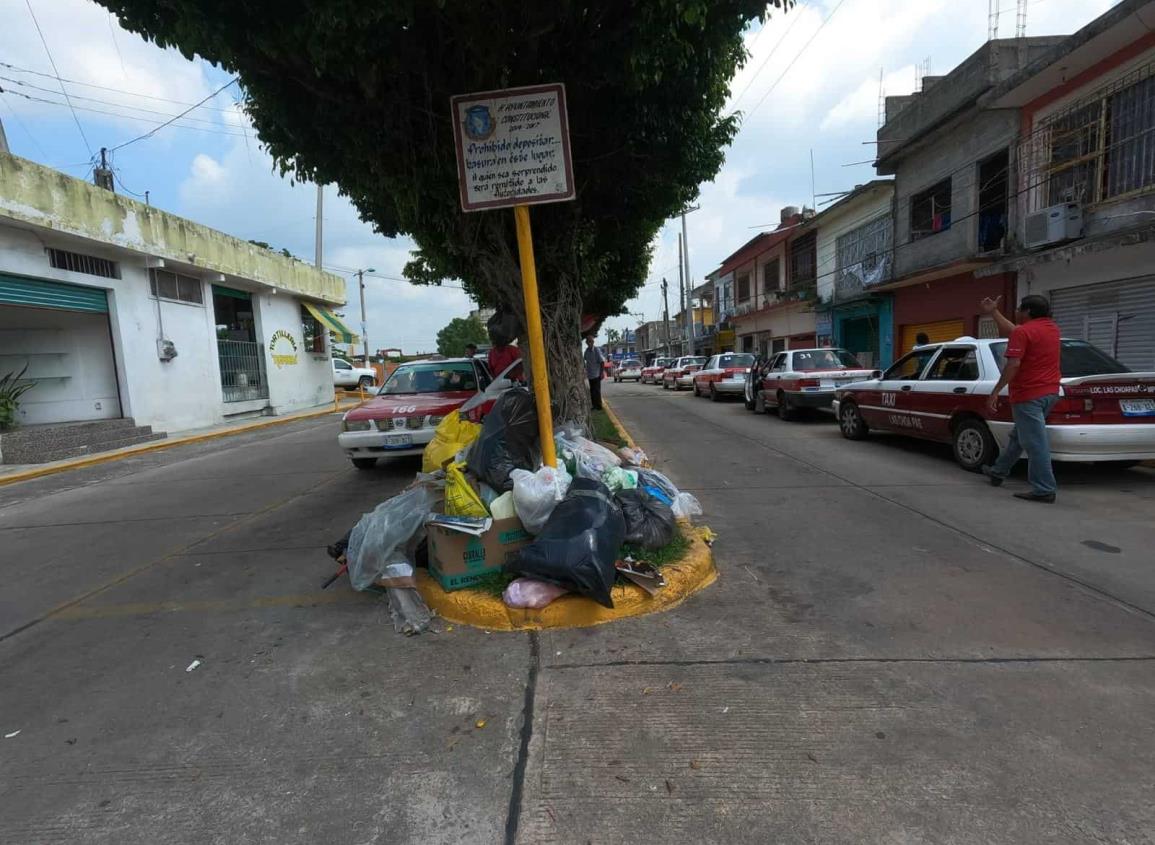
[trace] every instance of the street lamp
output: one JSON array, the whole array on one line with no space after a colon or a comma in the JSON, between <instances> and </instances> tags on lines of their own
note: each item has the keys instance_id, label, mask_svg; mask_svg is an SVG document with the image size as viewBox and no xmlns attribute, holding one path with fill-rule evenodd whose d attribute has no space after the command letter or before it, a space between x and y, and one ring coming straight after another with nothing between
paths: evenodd
<instances>
[{"instance_id":1,"label":"street lamp","mask_svg":"<svg viewBox=\"0 0 1155 845\"><path fill-rule=\"evenodd\" d=\"M363 278L365 273L375 273L375 268L371 268L364 269L360 269L354 274L358 276L361 315L361 332L364 349L364 362L365 366L369 366L369 345L367 331L365 297L365 288Z\"/></svg>"}]
</instances>

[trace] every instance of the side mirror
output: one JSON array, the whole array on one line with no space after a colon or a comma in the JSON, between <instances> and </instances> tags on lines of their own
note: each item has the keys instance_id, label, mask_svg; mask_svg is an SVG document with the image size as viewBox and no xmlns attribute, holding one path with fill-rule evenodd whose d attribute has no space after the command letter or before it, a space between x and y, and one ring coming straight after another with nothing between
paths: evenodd
<instances>
[{"instance_id":1,"label":"side mirror","mask_svg":"<svg viewBox=\"0 0 1155 845\"><path fill-rule=\"evenodd\" d=\"M881 370L876 369L872 371L871 376L872 379L881 379L883 374Z\"/></svg>"}]
</instances>

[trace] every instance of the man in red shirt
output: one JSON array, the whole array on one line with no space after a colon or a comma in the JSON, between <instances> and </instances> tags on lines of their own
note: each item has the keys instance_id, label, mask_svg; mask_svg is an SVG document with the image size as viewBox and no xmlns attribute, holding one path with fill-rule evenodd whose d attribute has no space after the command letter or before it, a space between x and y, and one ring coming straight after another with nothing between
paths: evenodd
<instances>
[{"instance_id":1,"label":"man in red shirt","mask_svg":"<svg viewBox=\"0 0 1155 845\"><path fill-rule=\"evenodd\" d=\"M518 347L506 344L492 346L487 355L487 364L493 378L497 378L505 369L515 362L521 360L521 353ZM522 381L522 367L517 367L507 375L512 381Z\"/></svg>"},{"instance_id":2,"label":"man in red shirt","mask_svg":"<svg viewBox=\"0 0 1155 845\"><path fill-rule=\"evenodd\" d=\"M1017 314L1018 326L998 312L998 300L985 299L982 304L983 311L993 316L999 326L1001 335L1009 337L1002 374L987 402L987 411L992 417L997 411L1000 391L1008 385L1014 426L1007 445L993 466L981 467L993 486L1000 486L1025 450L1028 460L1028 477L1032 491L1014 494L1018 498L1030 501L1051 503L1055 501L1057 487L1051 463L1046 419L1051 409L1060 397L1060 331L1050 317L1050 303L1044 296L1028 295L1022 299Z\"/></svg>"}]
</instances>

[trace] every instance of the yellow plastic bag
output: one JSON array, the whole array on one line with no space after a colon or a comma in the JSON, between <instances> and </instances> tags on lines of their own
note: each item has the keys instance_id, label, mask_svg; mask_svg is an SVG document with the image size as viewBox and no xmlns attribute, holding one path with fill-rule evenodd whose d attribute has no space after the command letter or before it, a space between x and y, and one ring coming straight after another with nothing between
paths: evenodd
<instances>
[{"instance_id":1,"label":"yellow plastic bag","mask_svg":"<svg viewBox=\"0 0 1155 845\"><path fill-rule=\"evenodd\" d=\"M472 486L463 474L464 463L453 463L446 466L445 513L452 516L487 517L489 513L484 504Z\"/></svg>"},{"instance_id":2,"label":"yellow plastic bag","mask_svg":"<svg viewBox=\"0 0 1155 845\"><path fill-rule=\"evenodd\" d=\"M480 435L481 425L462 418L459 412L452 410L438 426L433 437L424 450L422 472L430 473L442 468L445 463L453 459L461 449L470 444Z\"/></svg>"}]
</instances>

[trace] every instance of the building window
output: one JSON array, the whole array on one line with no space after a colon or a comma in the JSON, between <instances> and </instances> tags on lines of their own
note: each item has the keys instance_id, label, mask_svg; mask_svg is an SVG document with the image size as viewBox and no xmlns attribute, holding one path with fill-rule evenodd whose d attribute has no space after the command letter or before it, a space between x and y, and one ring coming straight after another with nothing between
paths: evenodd
<instances>
[{"instance_id":1,"label":"building window","mask_svg":"<svg viewBox=\"0 0 1155 845\"><path fill-rule=\"evenodd\" d=\"M880 283L889 279L892 248L892 221L890 215L882 215L874 220L847 232L837 238L836 247L835 294L837 298L848 298L859 294L866 288Z\"/></svg>"},{"instance_id":2,"label":"building window","mask_svg":"<svg viewBox=\"0 0 1155 845\"><path fill-rule=\"evenodd\" d=\"M1151 136L1155 123L1155 77L1148 77L1111 95L1107 100L1108 113L1107 136L1104 140L1106 169L1105 197L1109 198L1136 191L1155 185L1155 140Z\"/></svg>"},{"instance_id":3,"label":"building window","mask_svg":"<svg viewBox=\"0 0 1155 845\"><path fill-rule=\"evenodd\" d=\"M302 324L302 334L304 342L304 348L306 352L322 354L326 352L326 329L302 304L300 308Z\"/></svg>"},{"instance_id":4,"label":"building window","mask_svg":"<svg viewBox=\"0 0 1155 845\"><path fill-rule=\"evenodd\" d=\"M737 302L744 303L748 301L750 297L750 277L748 273L737 275Z\"/></svg>"},{"instance_id":5,"label":"building window","mask_svg":"<svg viewBox=\"0 0 1155 845\"><path fill-rule=\"evenodd\" d=\"M791 290L795 290L813 285L816 280L817 261L816 256L816 232L810 232L794 240L790 246L790 275L789 286Z\"/></svg>"},{"instance_id":6,"label":"building window","mask_svg":"<svg viewBox=\"0 0 1155 845\"><path fill-rule=\"evenodd\" d=\"M203 305L203 283L201 279L164 270L152 268L149 272L150 278L150 289L152 296L162 299L198 305Z\"/></svg>"},{"instance_id":7,"label":"building window","mask_svg":"<svg viewBox=\"0 0 1155 845\"><path fill-rule=\"evenodd\" d=\"M910 218L911 240L916 240L949 230L951 225L951 179L948 178L913 196L910 207Z\"/></svg>"},{"instance_id":8,"label":"building window","mask_svg":"<svg viewBox=\"0 0 1155 845\"><path fill-rule=\"evenodd\" d=\"M103 258L71 252L52 248L48 248L50 266L54 268L106 278L121 278L116 262Z\"/></svg>"},{"instance_id":9,"label":"building window","mask_svg":"<svg viewBox=\"0 0 1155 845\"><path fill-rule=\"evenodd\" d=\"M981 253L1001 249L1005 243L1008 222L1009 152L1004 150L978 163L978 248Z\"/></svg>"},{"instance_id":10,"label":"building window","mask_svg":"<svg viewBox=\"0 0 1155 845\"><path fill-rule=\"evenodd\" d=\"M780 262L778 258L775 258L763 265L762 270L762 290L764 295L776 292L780 290Z\"/></svg>"}]
</instances>

